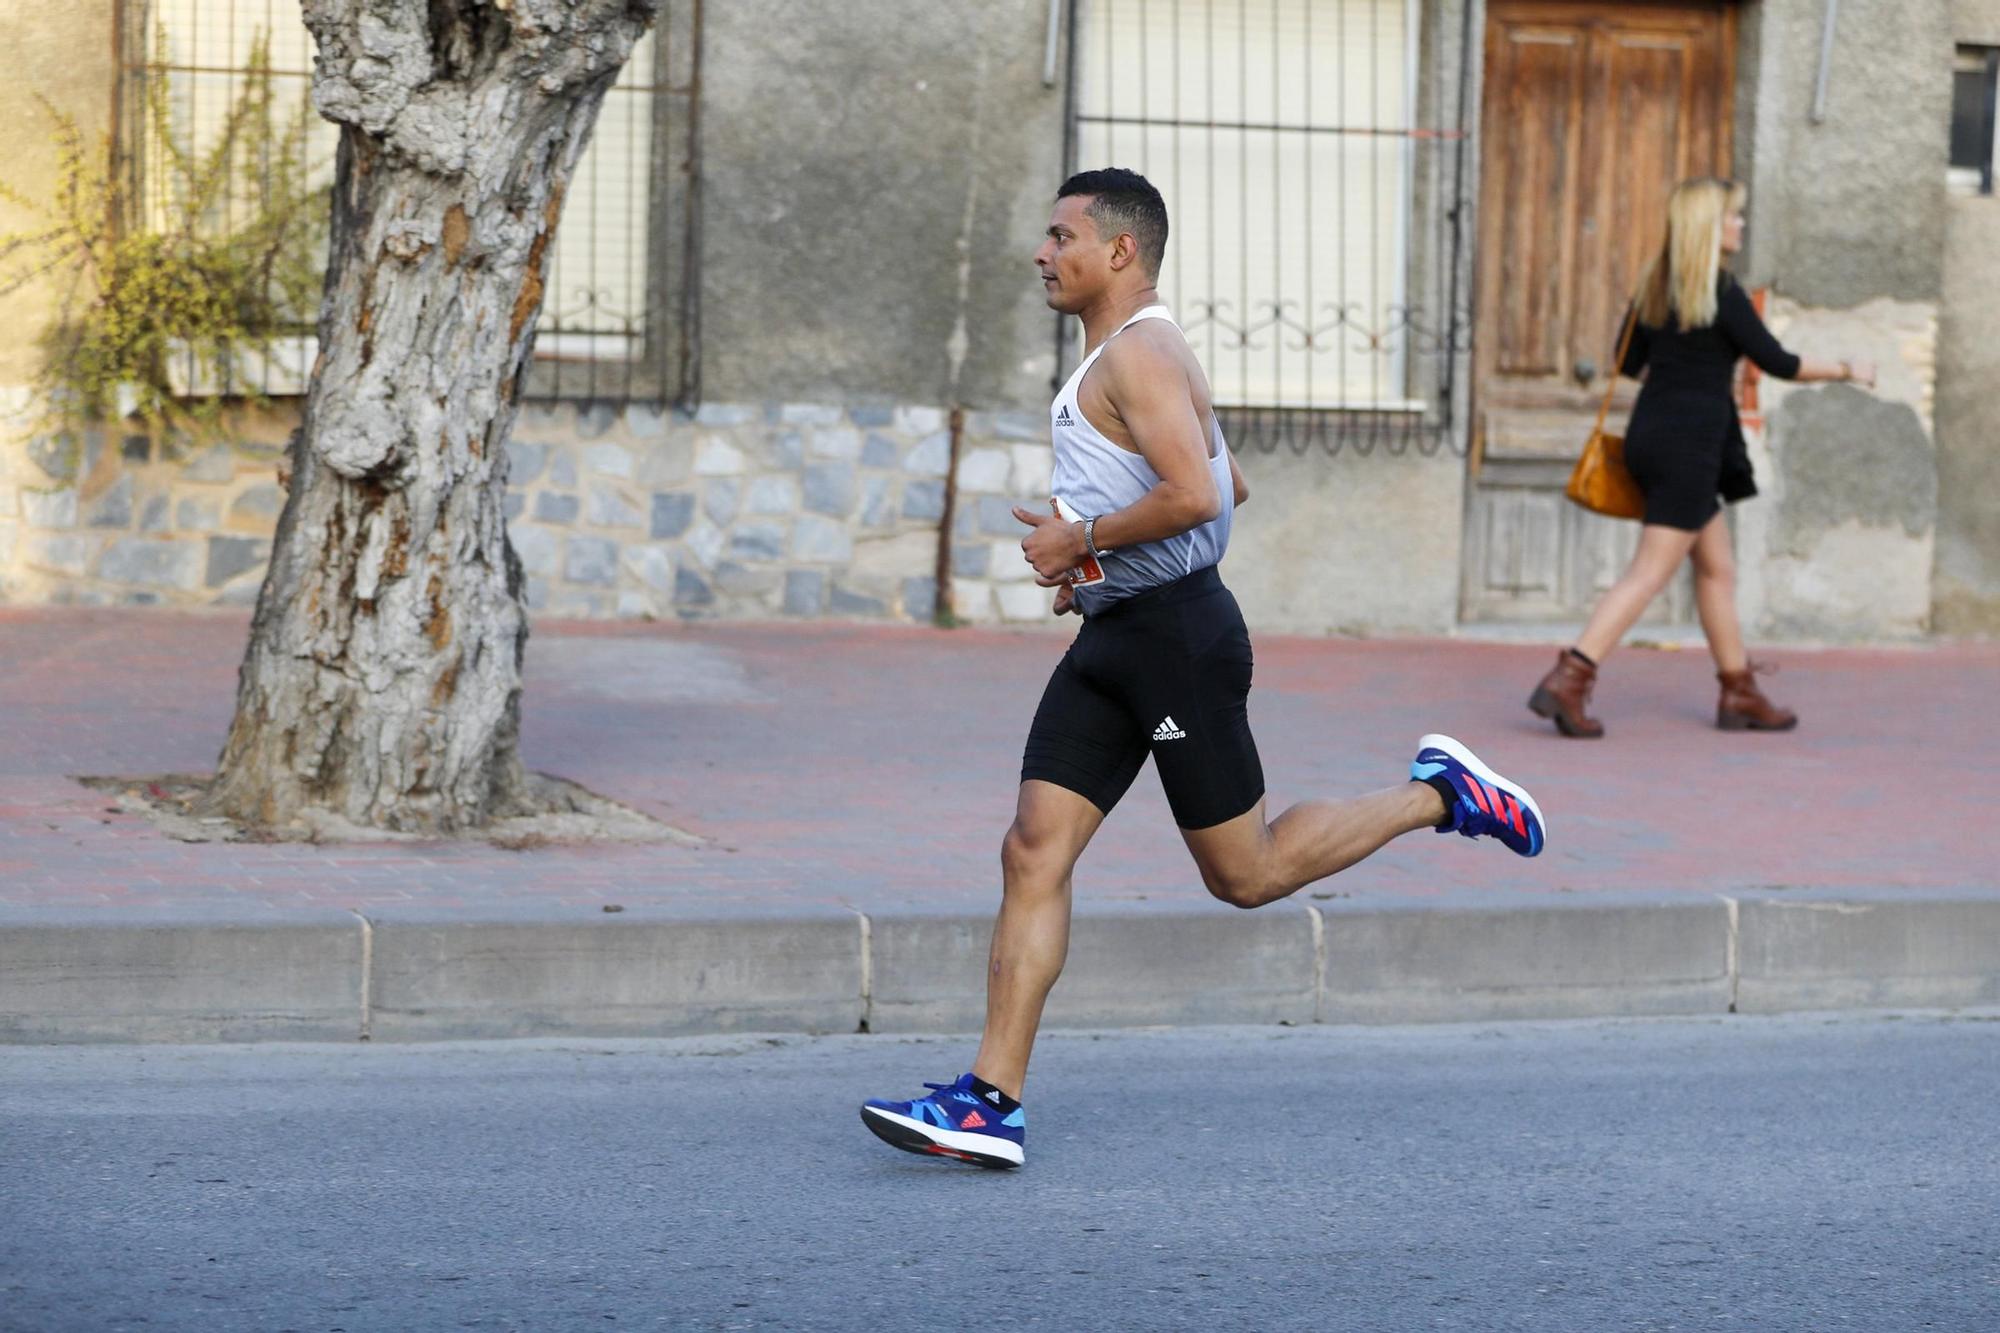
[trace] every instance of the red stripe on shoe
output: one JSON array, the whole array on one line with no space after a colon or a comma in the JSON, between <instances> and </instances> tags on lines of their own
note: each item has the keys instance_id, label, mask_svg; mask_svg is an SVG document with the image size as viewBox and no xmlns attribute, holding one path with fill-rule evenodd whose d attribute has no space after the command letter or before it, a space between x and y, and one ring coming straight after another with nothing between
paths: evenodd
<instances>
[{"instance_id":1,"label":"red stripe on shoe","mask_svg":"<svg viewBox=\"0 0 2000 1333\"><path fill-rule=\"evenodd\" d=\"M1517 833L1525 837L1526 833L1525 823L1519 804L1512 795L1508 794L1506 798L1506 818L1512 825Z\"/></svg>"},{"instance_id":2,"label":"red stripe on shoe","mask_svg":"<svg viewBox=\"0 0 2000 1333\"><path fill-rule=\"evenodd\" d=\"M1505 820L1505 813L1501 794L1497 788L1481 781L1480 785L1483 787L1490 803L1491 811L1495 818Z\"/></svg>"},{"instance_id":3,"label":"red stripe on shoe","mask_svg":"<svg viewBox=\"0 0 2000 1333\"><path fill-rule=\"evenodd\" d=\"M1475 778L1468 777L1467 783L1470 793L1479 809L1490 816L1493 812L1489 805L1485 794L1479 781Z\"/></svg>"}]
</instances>

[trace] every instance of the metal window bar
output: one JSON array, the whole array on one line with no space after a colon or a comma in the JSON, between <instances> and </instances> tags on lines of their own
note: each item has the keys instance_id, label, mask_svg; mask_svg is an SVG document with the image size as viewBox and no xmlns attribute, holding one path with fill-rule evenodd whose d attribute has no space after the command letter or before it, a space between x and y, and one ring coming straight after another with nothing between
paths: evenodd
<instances>
[{"instance_id":1,"label":"metal window bar","mask_svg":"<svg viewBox=\"0 0 2000 1333\"><path fill-rule=\"evenodd\" d=\"M1070 27L1068 169L1131 165L1163 187L1172 224L1162 288L1207 368L1225 430L1237 448L1464 455L1463 392L1470 352L1467 141L1471 67L1469 4L1454 31L1426 31L1417 0L1074 0ZM1059 364L1074 364L1075 349L1058 329Z\"/></svg>"},{"instance_id":2,"label":"metal window bar","mask_svg":"<svg viewBox=\"0 0 2000 1333\"><path fill-rule=\"evenodd\" d=\"M692 409L699 396L699 222L702 0L670 0L605 99L591 144L577 167L552 256L524 399L541 401L650 402ZM176 179L149 99L163 89L175 142L183 154L207 150L247 85L251 47L260 36L269 43L275 122L283 126L305 106L309 180L330 185L339 131L310 111L312 43L295 0L119 0L117 31L121 69L115 100L117 144L130 207L122 225L157 228L173 207ZM302 393L316 349L315 308L256 347L235 349L218 384L203 372L192 348L177 356L169 372L188 395L283 396ZM256 202L237 168L204 223L226 232L250 217Z\"/></svg>"}]
</instances>

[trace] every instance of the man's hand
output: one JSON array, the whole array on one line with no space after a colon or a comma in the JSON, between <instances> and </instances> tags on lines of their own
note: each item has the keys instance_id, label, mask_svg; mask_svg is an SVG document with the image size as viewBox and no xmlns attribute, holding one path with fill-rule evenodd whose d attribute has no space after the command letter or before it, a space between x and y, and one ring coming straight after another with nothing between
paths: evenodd
<instances>
[{"instance_id":1,"label":"man's hand","mask_svg":"<svg viewBox=\"0 0 2000 1333\"><path fill-rule=\"evenodd\" d=\"M1021 543L1025 559L1034 568L1039 586L1054 587L1063 583L1088 552L1083 543L1082 524L1065 521L1051 513L1041 513L1016 505L1012 512L1017 519L1032 529Z\"/></svg>"},{"instance_id":2,"label":"man's hand","mask_svg":"<svg viewBox=\"0 0 2000 1333\"><path fill-rule=\"evenodd\" d=\"M1057 616L1072 613L1075 609L1075 588L1073 584L1065 583L1059 585L1052 608L1052 613Z\"/></svg>"}]
</instances>

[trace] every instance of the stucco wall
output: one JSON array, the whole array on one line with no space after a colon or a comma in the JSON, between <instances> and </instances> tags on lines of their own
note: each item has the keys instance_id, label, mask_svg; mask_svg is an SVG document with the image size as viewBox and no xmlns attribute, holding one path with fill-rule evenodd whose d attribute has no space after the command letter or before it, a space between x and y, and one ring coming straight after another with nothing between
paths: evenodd
<instances>
[{"instance_id":1,"label":"stucco wall","mask_svg":"<svg viewBox=\"0 0 2000 1333\"><path fill-rule=\"evenodd\" d=\"M1938 505L1937 461L1932 431L1931 392L1935 380L1936 316L1932 303L1877 300L1844 311L1805 306L1780 297L1768 310L1772 330L1792 349L1813 358L1873 360L1880 376L1872 393L1842 383L1798 385L1766 380L1760 389L1767 427L1751 451L1762 495L1739 509L1737 528L1743 620L1760 637L1845 640L1913 637L1928 629Z\"/></svg>"},{"instance_id":2,"label":"stucco wall","mask_svg":"<svg viewBox=\"0 0 2000 1333\"><path fill-rule=\"evenodd\" d=\"M1464 479L1464 461L1453 455L1423 457L1413 449L1398 457L1380 449L1365 456L1351 449L1330 457L1316 448L1301 454L1285 450L1238 454L1251 497L1236 521L1224 573L1254 631L1305 633L1448 633L1456 621Z\"/></svg>"},{"instance_id":3,"label":"stucco wall","mask_svg":"<svg viewBox=\"0 0 2000 1333\"><path fill-rule=\"evenodd\" d=\"M1771 288L1770 324L1789 348L1812 358L1873 360L1881 376L1873 394L1845 385L1790 385L1766 379L1761 390L1765 428L1751 443L1762 495L1736 513L1743 618L1752 635L1769 638L1864 639L1910 637L1928 629L1940 506L1934 400L1939 388L1939 302L1944 292L1945 154L1951 90L1949 12L1944 4L1909 5L1898 0L1846 0L1839 6L1823 119L1812 116L1826 6L1816 0L1764 0L1743 7L1738 72L1737 173L1751 184L1747 247L1736 268L1749 284Z\"/></svg>"},{"instance_id":4,"label":"stucco wall","mask_svg":"<svg viewBox=\"0 0 2000 1333\"><path fill-rule=\"evenodd\" d=\"M733 0L707 8L703 102L704 199L702 348L704 395L718 401L848 401L864 396L1007 410L1045 405L1053 362L1053 328L1031 265L1061 173L1063 89L1043 85L1046 0L999 0L943 11L929 0L866 0L802 7L787 0Z\"/></svg>"},{"instance_id":5,"label":"stucco wall","mask_svg":"<svg viewBox=\"0 0 2000 1333\"><path fill-rule=\"evenodd\" d=\"M11 5L0 7L0 49L7 51L7 77L0 80L0 179L31 200L49 200L57 180L58 148L38 94L73 119L93 146L109 130L113 81L111 0L82 0L66 5ZM36 341L46 323L45 313L53 299L54 285L46 280L0 302L0 385L18 385L33 378L36 361ZM6 199L0 199L0 236L36 226L35 216Z\"/></svg>"},{"instance_id":6,"label":"stucco wall","mask_svg":"<svg viewBox=\"0 0 2000 1333\"><path fill-rule=\"evenodd\" d=\"M1954 42L1984 45L2000 45L2000 0L1952 0L1951 13L1951 29Z\"/></svg>"},{"instance_id":7,"label":"stucco wall","mask_svg":"<svg viewBox=\"0 0 2000 1333\"><path fill-rule=\"evenodd\" d=\"M1945 244L1945 295L1940 320L1939 376L1936 403L1940 500L1934 576L1934 627L1942 633L2000 635L2000 198L1954 197L1949 200ZM1954 0L1954 41L2000 46L2000 0Z\"/></svg>"},{"instance_id":8,"label":"stucco wall","mask_svg":"<svg viewBox=\"0 0 2000 1333\"><path fill-rule=\"evenodd\" d=\"M0 80L0 180L31 201L49 200L57 183L58 147L38 94L74 119L87 141L95 145L110 125L113 80L111 0L82 0L61 6L10 5L0 9L0 50L7 51L7 77ZM29 388L40 360L39 341L56 310L57 286L45 279L0 300L0 601L16 600L23 594L17 556L33 519L24 508L35 503L34 490L45 480L26 458L26 446L42 413ZM39 229L46 222L12 202L0 198L0 235Z\"/></svg>"},{"instance_id":9,"label":"stucco wall","mask_svg":"<svg viewBox=\"0 0 2000 1333\"><path fill-rule=\"evenodd\" d=\"M1946 297L1938 350L1938 553L1934 575L1934 626L1947 634L2000 634L2000 198L1953 198L1946 240Z\"/></svg>"},{"instance_id":10,"label":"stucco wall","mask_svg":"<svg viewBox=\"0 0 2000 1333\"><path fill-rule=\"evenodd\" d=\"M1881 296L1904 301L1935 300L1940 293L1945 204L1943 156L1950 111L1950 23L1946 5L1902 0L1843 0L1838 11L1823 122L1811 121L1825 10L1824 0L1762 0L1742 7L1738 78L1737 171L1752 187L1744 271L1807 306L1847 308Z\"/></svg>"}]
</instances>

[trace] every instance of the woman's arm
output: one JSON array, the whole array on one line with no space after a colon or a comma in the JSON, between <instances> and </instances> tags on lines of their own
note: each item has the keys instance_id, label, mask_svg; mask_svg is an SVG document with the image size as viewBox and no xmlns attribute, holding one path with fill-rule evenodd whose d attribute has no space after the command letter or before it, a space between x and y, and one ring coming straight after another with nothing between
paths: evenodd
<instances>
[{"instance_id":1,"label":"woman's arm","mask_svg":"<svg viewBox=\"0 0 2000 1333\"><path fill-rule=\"evenodd\" d=\"M1801 357L1799 371L1791 378L1798 382L1819 381L1854 382L1873 389L1876 379L1876 370L1872 362L1856 360L1829 360Z\"/></svg>"},{"instance_id":2,"label":"woman's arm","mask_svg":"<svg viewBox=\"0 0 2000 1333\"><path fill-rule=\"evenodd\" d=\"M1765 373L1784 380L1825 377L1803 375L1805 365L1801 358L1785 349L1769 331L1757 313L1748 295L1737 281L1725 276L1719 296L1717 323L1740 354L1747 357Z\"/></svg>"},{"instance_id":3,"label":"woman's arm","mask_svg":"<svg viewBox=\"0 0 2000 1333\"><path fill-rule=\"evenodd\" d=\"M1737 348L1767 374L1797 382L1856 382L1872 388L1875 382L1875 367L1871 362L1800 357L1780 346L1758 315L1746 291L1732 279L1724 287L1719 301L1718 322Z\"/></svg>"}]
</instances>

